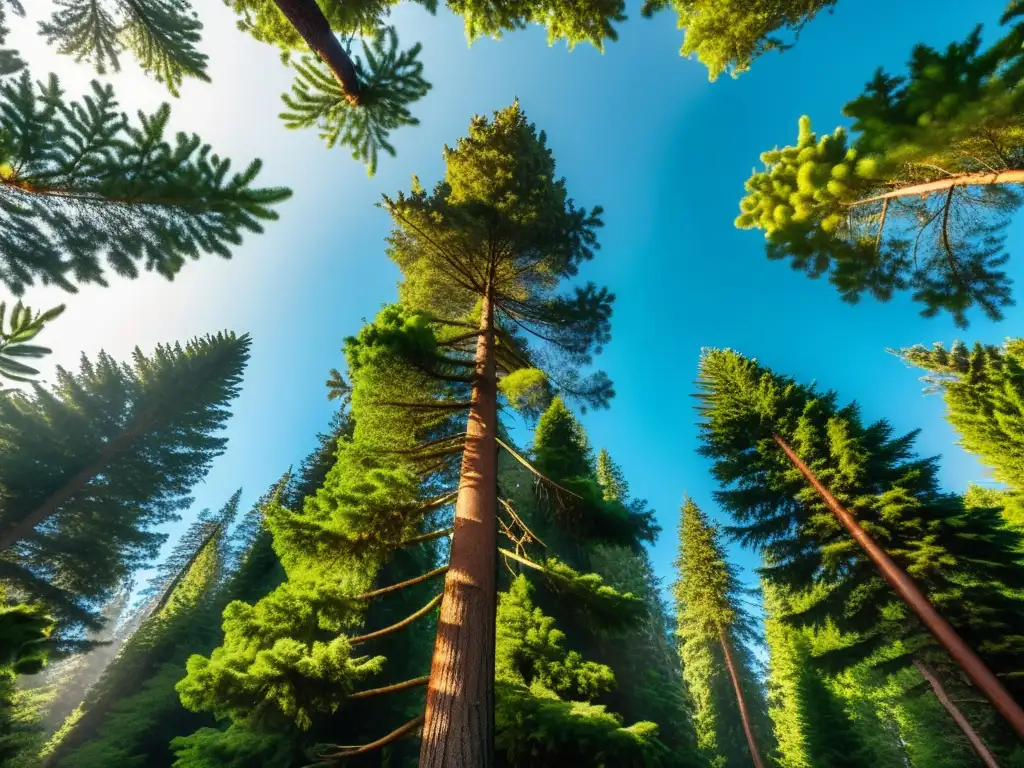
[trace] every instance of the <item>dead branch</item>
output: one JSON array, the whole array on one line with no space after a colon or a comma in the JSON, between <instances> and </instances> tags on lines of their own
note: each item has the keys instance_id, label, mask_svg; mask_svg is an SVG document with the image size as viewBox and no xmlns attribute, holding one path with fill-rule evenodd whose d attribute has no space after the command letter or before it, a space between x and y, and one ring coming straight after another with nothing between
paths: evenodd
<instances>
[{"instance_id":1,"label":"dead branch","mask_svg":"<svg viewBox=\"0 0 1024 768\"><path fill-rule=\"evenodd\" d=\"M420 618L428 614L439 605L444 593L440 593L422 608L399 622L379 630L351 638L349 638L349 644L354 645L369 641L386 635L404 628Z\"/></svg>"},{"instance_id":2,"label":"dead branch","mask_svg":"<svg viewBox=\"0 0 1024 768\"><path fill-rule=\"evenodd\" d=\"M448 571L449 566L445 565L429 572L395 584L358 595L355 600L368 600L382 595L391 593L429 580Z\"/></svg>"},{"instance_id":3,"label":"dead branch","mask_svg":"<svg viewBox=\"0 0 1024 768\"><path fill-rule=\"evenodd\" d=\"M352 747L341 747L339 752L322 755L323 759L342 759L368 753L369 752L383 747L406 736L411 734L423 724L424 715L419 715L385 736L378 740L364 745Z\"/></svg>"},{"instance_id":4,"label":"dead branch","mask_svg":"<svg viewBox=\"0 0 1024 768\"><path fill-rule=\"evenodd\" d=\"M429 676L424 676L384 687L366 690L354 693L348 696L349 700L368 698L373 696L386 694L414 688L426 684L429 680Z\"/></svg>"}]
</instances>

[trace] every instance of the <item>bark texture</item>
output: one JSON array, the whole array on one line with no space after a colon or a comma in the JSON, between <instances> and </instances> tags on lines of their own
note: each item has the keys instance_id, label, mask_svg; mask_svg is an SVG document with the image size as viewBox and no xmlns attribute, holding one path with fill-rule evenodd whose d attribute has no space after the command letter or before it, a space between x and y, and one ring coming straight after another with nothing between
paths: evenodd
<instances>
[{"instance_id":1,"label":"bark texture","mask_svg":"<svg viewBox=\"0 0 1024 768\"><path fill-rule=\"evenodd\" d=\"M1024 739L1024 711L987 666L938 612L912 579L874 540L860 525L850 512L846 510L782 438L776 433L773 438L794 465L821 496L838 520L862 548L886 581L915 613L924 625L1020 736Z\"/></svg>"},{"instance_id":2,"label":"bark texture","mask_svg":"<svg viewBox=\"0 0 1024 768\"><path fill-rule=\"evenodd\" d=\"M493 307L488 290L482 304L480 333L475 354L475 373L461 471L450 556L431 667L419 762L420 768L493 768L494 676L497 540L497 396L494 354Z\"/></svg>"},{"instance_id":3,"label":"bark texture","mask_svg":"<svg viewBox=\"0 0 1024 768\"><path fill-rule=\"evenodd\" d=\"M360 102L361 88L354 64L349 56L331 29L329 24L315 0L273 0L275 4L304 40L311 51L318 56L328 68L342 88L348 101L355 106Z\"/></svg>"}]
</instances>

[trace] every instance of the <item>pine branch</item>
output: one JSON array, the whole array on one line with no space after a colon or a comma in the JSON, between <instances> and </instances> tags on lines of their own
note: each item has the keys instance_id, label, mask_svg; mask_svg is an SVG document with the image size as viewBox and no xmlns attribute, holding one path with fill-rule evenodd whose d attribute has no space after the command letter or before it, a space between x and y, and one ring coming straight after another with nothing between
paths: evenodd
<instances>
[{"instance_id":1,"label":"pine branch","mask_svg":"<svg viewBox=\"0 0 1024 768\"><path fill-rule=\"evenodd\" d=\"M368 600L406 588L429 580L439 575L445 574L449 570L449 566L445 565L429 572L392 585L361 594L355 597L356 600Z\"/></svg>"},{"instance_id":2,"label":"pine branch","mask_svg":"<svg viewBox=\"0 0 1024 768\"><path fill-rule=\"evenodd\" d=\"M539 544L547 550L547 545L526 525L507 501L499 497L498 501L506 510L510 515L515 523L526 533L528 537Z\"/></svg>"},{"instance_id":3,"label":"pine branch","mask_svg":"<svg viewBox=\"0 0 1024 768\"><path fill-rule=\"evenodd\" d=\"M384 687L366 690L348 695L348 700L356 700L406 690L427 684L429 680L429 676L425 676L412 679Z\"/></svg>"},{"instance_id":4,"label":"pine branch","mask_svg":"<svg viewBox=\"0 0 1024 768\"><path fill-rule=\"evenodd\" d=\"M443 593L440 593L422 608L404 619L394 624L379 630L349 639L349 644L354 645L381 637L402 629L408 626L418 619L432 612L440 603L443 597Z\"/></svg>"}]
</instances>

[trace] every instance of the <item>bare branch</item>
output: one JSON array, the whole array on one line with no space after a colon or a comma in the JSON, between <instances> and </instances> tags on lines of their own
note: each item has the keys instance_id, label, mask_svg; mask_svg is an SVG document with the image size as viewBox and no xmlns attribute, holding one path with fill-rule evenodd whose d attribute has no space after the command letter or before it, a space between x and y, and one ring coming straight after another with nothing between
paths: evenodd
<instances>
[{"instance_id":1,"label":"bare branch","mask_svg":"<svg viewBox=\"0 0 1024 768\"><path fill-rule=\"evenodd\" d=\"M387 635L404 628L408 626L418 619L432 612L440 603L444 593L440 593L422 608L404 619L394 624L376 631L355 637L349 638L349 644L355 645Z\"/></svg>"},{"instance_id":2,"label":"bare branch","mask_svg":"<svg viewBox=\"0 0 1024 768\"><path fill-rule=\"evenodd\" d=\"M401 542L398 546L401 547L411 546L412 545L429 541L449 535L453 532L453 528L446 528L446 529L435 531L407 539Z\"/></svg>"},{"instance_id":3,"label":"bare branch","mask_svg":"<svg viewBox=\"0 0 1024 768\"><path fill-rule=\"evenodd\" d=\"M368 753L369 752L383 747L406 736L411 734L423 724L424 715L419 715L380 739L365 745L354 747L341 747L339 752L322 755L322 759L342 759Z\"/></svg>"},{"instance_id":4,"label":"bare branch","mask_svg":"<svg viewBox=\"0 0 1024 768\"><path fill-rule=\"evenodd\" d=\"M405 581L375 590L356 596L355 600L367 600L375 598L382 595L391 593L429 580L448 571L449 566L445 565L429 572L412 578Z\"/></svg>"},{"instance_id":5,"label":"bare branch","mask_svg":"<svg viewBox=\"0 0 1024 768\"><path fill-rule=\"evenodd\" d=\"M429 680L429 676L425 676L394 684L389 686L357 692L349 695L348 700L355 700L396 692L413 688L426 684Z\"/></svg>"}]
</instances>

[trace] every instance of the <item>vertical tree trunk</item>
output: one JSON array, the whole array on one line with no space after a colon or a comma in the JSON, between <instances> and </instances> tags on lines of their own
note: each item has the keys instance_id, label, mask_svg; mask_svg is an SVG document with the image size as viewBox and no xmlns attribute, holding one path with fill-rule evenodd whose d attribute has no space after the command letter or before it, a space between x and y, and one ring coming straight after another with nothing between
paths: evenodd
<instances>
[{"instance_id":1,"label":"vertical tree trunk","mask_svg":"<svg viewBox=\"0 0 1024 768\"><path fill-rule=\"evenodd\" d=\"M994 757L972 726L956 705L952 702L941 683L928 665L919 660L915 660L914 665L930 685L934 693L961 729L985 765L989 768L999 768Z\"/></svg>"},{"instance_id":2,"label":"vertical tree trunk","mask_svg":"<svg viewBox=\"0 0 1024 768\"><path fill-rule=\"evenodd\" d=\"M0 553L16 543L32 536L36 527L57 512L61 506L70 500L79 492L112 461L119 455L130 448L136 439L151 427L155 420L154 412L147 412L135 419L133 424L118 436L104 444L95 460L71 477L67 479L59 489L48 497L26 516L0 532Z\"/></svg>"},{"instance_id":3,"label":"vertical tree trunk","mask_svg":"<svg viewBox=\"0 0 1024 768\"><path fill-rule=\"evenodd\" d=\"M493 308L489 288L482 303L481 330L475 357L475 373L461 471L448 573L446 578L430 673L419 763L420 768L490 768L493 764L495 617L496 610L497 426L497 387L494 356Z\"/></svg>"},{"instance_id":4,"label":"vertical tree trunk","mask_svg":"<svg viewBox=\"0 0 1024 768\"><path fill-rule=\"evenodd\" d=\"M353 62L331 29L329 23L315 0L272 0L275 4L300 35L313 53L317 55L328 68L342 88L348 101L355 106L359 104L361 90L359 80Z\"/></svg>"},{"instance_id":5,"label":"vertical tree trunk","mask_svg":"<svg viewBox=\"0 0 1024 768\"><path fill-rule=\"evenodd\" d=\"M719 637L728 670L735 692L742 723L749 749L755 768L765 768L755 736L738 675L734 662L729 642L724 629L719 626Z\"/></svg>"},{"instance_id":6,"label":"vertical tree trunk","mask_svg":"<svg viewBox=\"0 0 1024 768\"><path fill-rule=\"evenodd\" d=\"M838 520L862 548L884 578L944 648L1017 732L1024 738L1024 710L1013 698L993 673L938 612L909 576L873 539L838 501L779 435L775 434L774 439L794 465L817 491Z\"/></svg>"}]
</instances>

